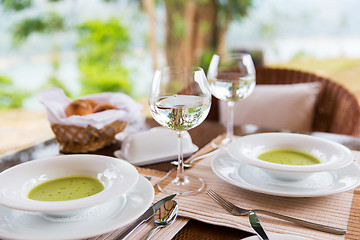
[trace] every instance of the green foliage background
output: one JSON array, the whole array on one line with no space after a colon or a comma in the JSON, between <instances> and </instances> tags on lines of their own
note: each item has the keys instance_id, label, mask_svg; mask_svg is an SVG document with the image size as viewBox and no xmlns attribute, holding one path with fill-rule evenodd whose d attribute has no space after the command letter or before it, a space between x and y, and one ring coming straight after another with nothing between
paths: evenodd
<instances>
[{"instance_id":1,"label":"green foliage background","mask_svg":"<svg viewBox=\"0 0 360 240\"><path fill-rule=\"evenodd\" d=\"M62 88L67 96L74 98L78 97L73 95L71 90L66 88L62 80L57 73L59 66L59 47L56 39L57 33L67 30L75 29L79 35L75 47L78 59L78 66L80 73L81 95L102 92L122 92L130 94L132 90L132 85L129 80L129 70L123 66L122 59L129 49L130 37L127 27L122 24L119 19L113 17L106 21L96 20L87 21L77 26L69 22L66 16L58 14L52 6L59 0L48 0L48 8L41 12L36 16L28 16L21 18L9 29L12 34L12 42L14 47L19 47L33 34L45 34L52 35L53 43L51 63L52 71L44 85L32 93L35 94L45 88L56 87ZM21 108L24 100L32 94L19 89L13 84L12 80L5 76L0 76L0 108ZM3 12L8 12L12 14L21 14L26 10L34 7L34 0L4 0L0 2Z\"/></svg>"},{"instance_id":2,"label":"green foliage background","mask_svg":"<svg viewBox=\"0 0 360 240\"><path fill-rule=\"evenodd\" d=\"M18 88L14 86L12 80L5 76L0 76L0 109L4 109L19 108L22 106L23 99L29 96L31 94L30 93L24 90Z\"/></svg>"},{"instance_id":3,"label":"green foliage background","mask_svg":"<svg viewBox=\"0 0 360 240\"><path fill-rule=\"evenodd\" d=\"M82 94L87 94L101 92L122 92L130 94L132 89L132 85L129 81L129 70L124 67L121 60L128 51L130 42L130 36L126 27L120 23L118 19L114 17L105 22L98 20L90 20L76 27L79 37L76 45L76 49L78 58L78 66L81 72L80 82L82 87Z\"/></svg>"},{"instance_id":4,"label":"green foliage background","mask_svg":"<svg viewBox=\"0 0 360 240\"><path fill-rule=\"evenodd\" d=\"M63 31L65 27L64 26L64 20L61 16L54 12L50 12L42 16L27 18L21 20L15 24L12 30L13 32L13 44L16 46L21 44L33 33L53 33L59 31Z\"/></svg>"}]
</instances>

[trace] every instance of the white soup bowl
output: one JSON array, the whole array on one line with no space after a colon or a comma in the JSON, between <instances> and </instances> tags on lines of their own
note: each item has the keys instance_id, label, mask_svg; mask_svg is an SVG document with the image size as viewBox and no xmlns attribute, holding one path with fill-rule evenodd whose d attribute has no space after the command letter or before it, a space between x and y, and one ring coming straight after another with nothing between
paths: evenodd
<instances>
[{"instance_id":1,"label":"white soup bowl","mask_svg":"<svg viewBox=\"0 0 360 240\"><path fill-rule=\"evenodd\" d=\"M135 167L123 160L115 158L97 155L85 154L80 155L65 155L30 161L17 165L0 173L0 204L10 208L25 211L46 213L50 215L61 216L70 216L78 213L83 210L112 200L121 196L134 187L138 180L138 173ZM63 201L39 201L28 198L29 191L39 184L53 179L72 176L79 175L92 177L100 181L103 185L105 189L100 192L90 196L78 199Z\"/></svg>"},{"instance_id":2,"label":"white soup bowl","mask_svg":"<svg viewBox=\"0 0 360 240\"><path fill-rule=\"evenodd\" d=\"M317 172L321 172L334 170L348 166L354 160L354 156L350 150L344 146L335 142L320 138L304 134L288 133L262 133L258 134L247 135L236 140L228 146L228 153L237 160L261 169L273 177L282 180L301 180ZM318 159L321 163L309 165L288 165L269 162L259 159L258 156L266 152L277 149L288 149L303 152L313 156Z\"/></svg>"}]
</instances>

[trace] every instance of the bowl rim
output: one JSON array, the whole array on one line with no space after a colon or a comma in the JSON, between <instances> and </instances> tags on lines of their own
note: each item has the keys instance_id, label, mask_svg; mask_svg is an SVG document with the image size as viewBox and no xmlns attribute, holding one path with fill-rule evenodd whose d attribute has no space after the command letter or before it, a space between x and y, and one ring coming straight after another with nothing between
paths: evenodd
<instances>
[{"instance_id":1,"label":"bowl rim","mask_svg":"<svg viewBox=\"0 0 360 240\"><path fill-rule=\"evenodd\" d=\"M126 184L119 189L118 188L121 182L122 181L114 181L110 184L108 186L104 185L104 189L98 193L87 197L64 201L39 201L24 197L19 198L17 201L9 201L12 199L6 196L6 191L11 190L10 186L15 186L10 183L9 188L0 189L0 204L10 208L24 211L49 213L74 211L84 209L104 203L126 194L131 189L135 186L138 180L139 176L137 169L132 165L126 161L121 159L107 156L92 154L74 154L70 155L62 155L51 157L33 160L16 165L0 173L0 182L13 176L17 173L26 170L30 171L37 167L49 167L54 164L59 164L66 167L75 163L80 164L83 162L96 161L96 163L104 163L107 169L94 171L97 175L106 171L109 167L114 168L113 174L125 174ZM66 173L61 176L50 176L55 173L50 171L50 175L48 179L37 183L33 186L25 191L24 189L15 190L17 195L20 196L27 195L31 189L42 183L53 179L70 176L81 175L87 175L82 173L76 174L72 174ZM31 179L22 179L25 181L19 184L21 188ZM89 169L90 169L89 165L84 165ZM103 183L98 177L97 179Z\"/></svg>"},{"instance_id":2,"label":"bowl rim","mask_svg":"<svg viewBox=\"0 0 360 240\"><path fill-rule=\"evenodd\" d=\"M316 172L328 171L340 168L345 167L352 163L355 158L355 156L350 149L339 143L318 137L305 134L295 133L282 133L277 132L273 133L260 133L252 134L241 137L233 142L228 146L227 150L231 157L239 161L244 162L250 165L261 168L269 170L285 172L313 173ZM325 144L337 151L341 156L340 161L332 161L322 162L318 164L308 165L288 165L269 162L261 160L255 157L250 156L240 150L244 147L248 140L258 140L257 143L259 146L260 141L264 141L263 137L269 138L274 137L286 139L287 141L291 141L295 139L301 140L310 141L321 144ZM298 151L300 149L292 149ZM312 154L305 151L305 153ZM256 144L252 145L256 147ZM280 149L278 148L272 148L275 149Z\"/></svg>"}]
</instances>

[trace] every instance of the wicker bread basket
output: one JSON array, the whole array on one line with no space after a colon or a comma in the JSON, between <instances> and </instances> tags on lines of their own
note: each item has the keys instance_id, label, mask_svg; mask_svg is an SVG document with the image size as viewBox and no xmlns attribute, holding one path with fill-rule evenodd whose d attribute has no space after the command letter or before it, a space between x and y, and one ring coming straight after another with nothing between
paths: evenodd
<instances>
[{"instance_id":1,"label":"wicker bread basket","mask_svg":"<svg viewBox=\"0 0 360 240\"><path fill-rule=\"evenodd\" d=\"M38 97L39 101L45 106L48 119L56 139L59 144L60 151L64 153L82 153L93 152L103 148L114 142L116 134L123 131L127 125L133 126L139 123L144 119L141 113L143 106L126 94L117 92L105 92L83 96L77 100L83 100L87 99L92 100L89 104L91 105L91 110L84 113L79 111L82 109L90 110L86 106L80 109L76 108L76 104L70 105L75 102L66 96L63 90L59 88L50 88L41 92ZM94 111L98 105L103 107L104 109L100 111ZM108 109L103 106L107 104L115 108ZM72 109L71 113L65 111L68 107ZM94 108L93 103L98 104Z\"/></svg>"},{"instance_id":2,"label":"wicker bread basket","mask_svg":"<svg viewBox=\"0 0 360 240\"><path fill-rule=\"evenodd\" d=\"M106 125L102 128L98 129L89 125L86 127L75 126L73 125L51 124L51 128L55 134L56 139L59 145L61 152L68 153L83 153L95 151L101 149L110 144L115 140L115 135L125 129L127 122L121 121L115 121L111 123Z\"/></svg>"}]
</instances>

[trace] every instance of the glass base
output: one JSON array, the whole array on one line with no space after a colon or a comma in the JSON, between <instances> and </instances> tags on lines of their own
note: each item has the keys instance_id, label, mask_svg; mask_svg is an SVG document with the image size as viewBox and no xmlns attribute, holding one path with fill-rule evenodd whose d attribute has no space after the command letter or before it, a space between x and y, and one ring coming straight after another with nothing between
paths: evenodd
<instances>
[{"instance_id":1,"label":"glass base","mask_svg":"<svg viewBox=\"0 0 360 240\"><path fill-rule=\"evenodd\" d=\"M185 195L191 194L199 192L203 189L205 184L203 180L203 179L197 177L189 176L184 176L181 178L176 177L175 179L171 176L167 176L164 178L157 184L160 191L166 193L170 194Z\"/></svg>"}]
</instances>

